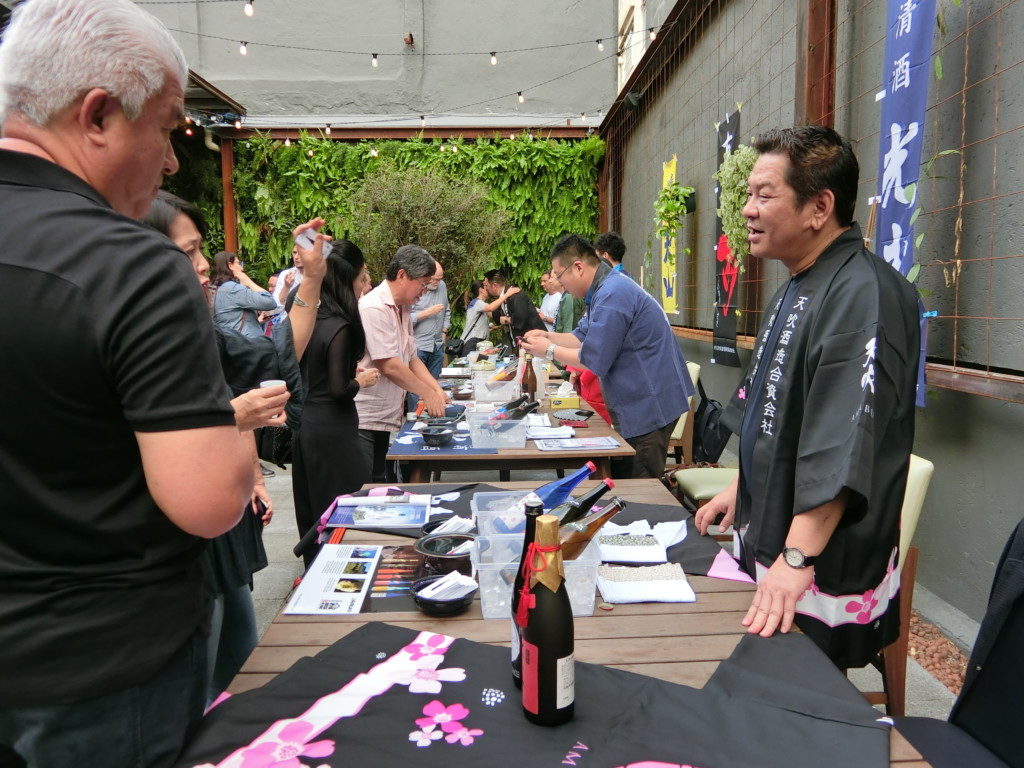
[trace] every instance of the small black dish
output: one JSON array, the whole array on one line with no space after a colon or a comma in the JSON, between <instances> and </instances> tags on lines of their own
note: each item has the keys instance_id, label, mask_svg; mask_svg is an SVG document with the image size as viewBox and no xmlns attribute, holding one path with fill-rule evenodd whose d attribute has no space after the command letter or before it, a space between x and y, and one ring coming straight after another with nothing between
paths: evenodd
<instances>
[{"instance_id":1,"label":"small black dish","mask_svg":"<svg viewBox=\"0 0 1024 768\"><path fill-rule=\"evenodd\" d=\"M455 433L454 429L442 427L429 427L422 430L420 433L423 437L424 442L429 446L438 447L442 447L451 443Z\"/></svg>"},{"instance_id":2,"label":"small black dish","mask_svg":"<svg viewBox=\"0 0 1024 768\"><path fill-rule=\"evenodd\" d=\"M421 611L428 615L436 617L447 617L457 615L466 612L472 604L477 591L474 590L468 594L458 598L447 600L437 600L423 597L419 594L420 590L444 576L430 576L415 581L410 589L410 593L414 601Z\"/></svg>"},{"instance_id":3,"label":"small black dish","mask_svg":"<svg viewBox=\"0 0 1024 768\"><path fill-rule=\"evenodd\" d=\"M471 564L469 551L462 554L450 554L451 550L455 549L466 541L471 541L475 538L472 534L458 533L442 533L422 537L414 542L414 549L423 556L426 569L432 573L441 575L457 570L468 575L471 571Z\"/></svg>"}]
</instances>

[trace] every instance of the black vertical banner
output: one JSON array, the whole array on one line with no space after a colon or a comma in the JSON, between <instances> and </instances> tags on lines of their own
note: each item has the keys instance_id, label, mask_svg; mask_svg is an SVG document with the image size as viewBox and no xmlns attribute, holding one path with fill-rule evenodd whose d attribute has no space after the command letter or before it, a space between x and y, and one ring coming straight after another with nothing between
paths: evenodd
<instances>
[{"instance_id":1,"label":"black vertical banner","mask_svg":"<svg viewBox=\"0 0 1024 768\"><path fill-rule=\"evenodd\" d=\"M736 303L738 299L739 272L724 234L721 219L716 216L716 232L714 248L716 282L712 353L709 362L732 367L740 367L736 346ZM739 144L740 114L738 110L726 116L724 120L716 125L717 133L717 167L720 167L727 153L732 151ZM716 210L719 204L720 190L716 187Z\"/></svg>"}]
</instances>

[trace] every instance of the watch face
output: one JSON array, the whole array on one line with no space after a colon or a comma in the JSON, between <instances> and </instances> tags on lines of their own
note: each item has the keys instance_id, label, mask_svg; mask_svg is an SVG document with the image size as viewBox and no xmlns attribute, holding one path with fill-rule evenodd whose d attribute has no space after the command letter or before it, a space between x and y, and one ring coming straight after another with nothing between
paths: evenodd
<instances>
[{"instance_id":1,"label":"watch face","mask_svg":"<svg viewBox=\"0 0 1024 768\"><path fill-rule=\"evenodd\" d=\"M783 557L787 564L792 567L803 567L805 558L803 554L799 549L792 547L788 547L783 550Z\"/></svg>"}]
</instances>

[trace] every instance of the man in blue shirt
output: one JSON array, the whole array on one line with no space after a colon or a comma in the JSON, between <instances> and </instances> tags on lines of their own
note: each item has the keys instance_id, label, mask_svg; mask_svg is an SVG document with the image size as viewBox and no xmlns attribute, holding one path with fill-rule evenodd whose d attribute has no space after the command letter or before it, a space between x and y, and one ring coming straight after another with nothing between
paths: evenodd
<instances>
[{"instance_id":1,"label":"man in blue shirt","mask_svg":"<svg viewBox=\"0 0 1024 768\"><path fill-rule=\"evenodd\" d=\"M683 357L665 314L659 305L631 279L601 261L590 242L578 235L567 235L554 246L551 256L552 274L572 296L583 299L587 307L587 313L572 333L532 331L526 334L523 346L532 353L560 363L588 369L599 377L614 425L636 452L631 477L660 477L664 469L669 437L679 416L688 410L687 398L694 393Z\"/></svg>"},{"instance_id":2,"label":"man in blue shirt","mask_svg":"<svg viewBox=\"0 0 1024 768\"><path fill-rule=\"evenodd\" d=\"M614 270L622 273L629 277L633 277L624 269L623 261L626 251L626 246L624 241L618 233L610 231L601 234L594 240L593 247L599 258L609 264Z\"/></svg>"}]
</instances>

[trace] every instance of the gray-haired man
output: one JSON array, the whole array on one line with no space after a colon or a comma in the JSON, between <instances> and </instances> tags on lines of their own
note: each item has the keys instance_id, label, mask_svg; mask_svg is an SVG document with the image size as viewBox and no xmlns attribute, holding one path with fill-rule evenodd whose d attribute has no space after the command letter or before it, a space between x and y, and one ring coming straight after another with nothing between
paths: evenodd
<instances>
[{"instance_id":1,"label":"gray-haired man","mask_svg":"<svg viewBox=\"0 0 1024 768\"><path fill-rule=\"evenodd\" d=\"M429 287L436 268L436 262L424 248L414 245L406 245L399 248L387 268L385 280L359 300L359 308L366 338L366 353L360 365L365 368L375 367L384 375L376 387L360 390L355 399L359 418L360 441L373 468L372 477L374 482L395 481L395 476L388 477L385 468L385 459L391 433L397 431L402 423L406 392L420 396L431 416L443 416L447 397L417 354L417 348L413 332L410 308Z\"/></svg>"},{"instance_id":2,"label":"gray-haired man","mask_svg":"<svg viewBox=\"0 0 1024 768\"><path fill-rule=\"evenodd\" d=\"M187 66L167 28L127 0L28 0L15 9L0 48L0 242L0 302L11 311L0 331L7 366L0 380L0 402L11 404L0 433L0 500L0 753L13 750L30 766L171 765L201 716L205 696L203 627L209 610L198 561L204 537L215 537L236 525L252 488L251 466L219 364L208 310L189 260L166 238L134 221L146 213L165 176L178 170L169 135L181 121Z\"/></svg>"}]
</instances>

